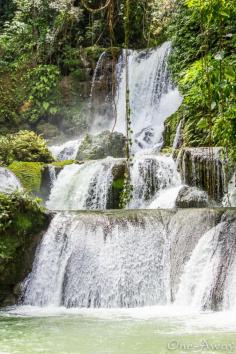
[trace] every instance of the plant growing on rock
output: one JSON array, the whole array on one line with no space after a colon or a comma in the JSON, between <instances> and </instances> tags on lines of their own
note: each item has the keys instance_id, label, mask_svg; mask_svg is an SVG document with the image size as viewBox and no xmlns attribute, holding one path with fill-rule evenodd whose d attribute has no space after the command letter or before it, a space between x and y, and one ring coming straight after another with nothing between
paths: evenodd
<instances>
[{"instance_id":1,"label":"plant growing on rock","mask_svg":"<svg viewBox=\"0 0 236 354\"><path fill-rule=\"evenodd\" d=\"M5 136L0 136L0 162L5 165L8 165L14 161L35 162L42 162L49 163L53 161L53 158L47 147L46 141L42 137L31 131L21 131L16 134L12 134Z\"/></svg>"}]
</instances>

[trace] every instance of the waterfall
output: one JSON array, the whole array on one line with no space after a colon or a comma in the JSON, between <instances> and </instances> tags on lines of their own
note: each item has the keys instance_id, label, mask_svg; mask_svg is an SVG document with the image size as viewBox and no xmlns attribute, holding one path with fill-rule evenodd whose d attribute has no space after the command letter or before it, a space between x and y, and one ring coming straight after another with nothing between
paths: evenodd
<instances>
[{"instance_id":1,"label":"waterfall","mask_svg":"<svg viewBox=\"0 0 236 354\"><path fill-rule=\"evenodd\" d=\"M175 201L178 192L181 186L181 181L179 173L177 171L175 163L171 156L161 155L155 155L137 154L134 160L133 166L131 170L131 183L133 187L132 199L129 206L131 208L170 208L175 206ZM169 191L171 195L167 199L164 193L168 193ZM176 193L172 192L176 191Z\"/></svg>"},{"instance_id":2,"label":"waterfall","mask_svg":"<svg viewBox=\"0 0 236 354\"><path fill-rule=\"evenodd\" d=\"M180 147L181 145L181 131L183 127L184 121L184 119L182 119L179 123L177 127L176 133L173 143L173 149L176 149Z\"/></svg>"},{"instance_id":3,"label":"waterfall","mask_svg":"<svg viewBox=\"0 0 236 354\"><path fill-rule=\"evenodd\" d=\"M7 193L11 193L17 190L22 191L23 189L20 182L19 181L15 175L9 170L5 168L1 167L0 168L0 192Z\"/></svg>"},{"instance_id":4,"label":"waterfall","mask_svg":"<svg viewBox=\"0 0 236 354\"><path fill-rule=\"evenodd\" d=\"M234 211L218 209L186 209L174 210L164 210L89 212L60 212L55 215L37 250L32 272L23 283L22 303L26 305L42 306L89 307L134 307L154 305L168 305L173 301L176 306L197 310L235 310L236 258L236 219Z\"/></svg>"},{"instance_id":5,"label":"waterfall","mask_svg":"<svg viewBox=\"0 0 236 354\"><path fill-rule=\"evenodd\" d=\"M91 99L90 105L92 105L93 95L96 82L97 81L99 76L101 76L101 74L100 72L102 68L103 61L107 54L108 53L104 51L100 56L97 62L94 72L91 85L90 97Z\"/></svg>"},{"instance_id":6,"label":"waterfall","mask_svg":"<svg viewBox=\"0 0 236 354\"><path fill-rule=\"evenodd\" d=\"M77 139L75 140L71 140L59 145L50 146L49 149L55 159L59 161L70 160L75 160L79 147L81 141Z\"/></svg>"},{"instance_id":7,"label":"waterfall","mask_svg":"<svg viewBox=\"0 0 236 354\"><path fill-rule=\"evenodd\" d=\"M208 193L209 197L220 203L224 195L225 189L225 180L224 165L221 156L222 149L217 147L210 148L202 147L199 148L184 148L181 152L179 158L179 164L180 170L184 183L191 186L195 186L206 191Z\"/></svg>"},{"instance_id":8,"label":"waterfall","mask_svg":"<svg viewBox=\"0 0 236 354\"><path fill-rule=\"evenodd\" d=\"M55 166L51 165L48 165L49 172L50 184L50 188L52 188L55 182L57 177L56 175L56 171Z\"/></svg>"},{"instance_id":9,"label":"waterfall","mask_svg":"<svg viewBox=\"0 0 236 354\"><path fill-rule=\"evenodd\" d=\"M128 58L129 86L129 90L131 117L133 133L134 147L135 151L146 148L151 148L154 146L160 146L162 139L162 135L164 128L164 123L165 119L175 112L181 104L182 100L177 88L173 87L168 70L168 59L171 48L170 42L165 42L163 45L155 49L140 51L129 51ZM124 51L119 60L117 67L117 77L118 85L116 98L117 114L117 121L116 130L123 133L125 132L125 114L126 81L125 58Z\"/></svg>"},{"instance_id":10,"label":"waterfall","mask_svg":"<svg viewBox=\"0 0 236 354\"><path fill-rule=\"evenodd\" d=\"M159 304L166 304L170 299L170 289L168 269L169 251L169 245L161 214L157 217L128 215L124 217L94 213L59 213L54 218L38 250L32 272L26 280L24 286L23 304L43 306L50 305L72 307L132 307Z\"/></svg>"},{"instance_id":11,"label":"waterfall","mask_svg":"<svg viewBox=\"0 0 236 354\"><path fill-rule=\"evenodd\" d=\"M60 210L98 209L102 210L106 209L109 194L109 190L113 181L112 169L122 160L109 157L103 160L90 161L80 165L74 164L66 166L64 168L59 174L53 186L49 200L46 205L49 209Z\"/></svg>"},{"instance_id":12,"label":"waterfall","mask_svg":"<svg viewBox=\"0 0 236 354\"><path fill-rule=\"evenodd\" d=\"M225 227L225 223L221 223L204 234L192 254L190 259L185 268L185 270L181 280L180 287L176 297L176 305L189 306L199 309L209 308L209 297L214 285L217 274L217 270L220 263L220 249L218 246L218 241L221 230Z\"/></svg>"}]
</instances>

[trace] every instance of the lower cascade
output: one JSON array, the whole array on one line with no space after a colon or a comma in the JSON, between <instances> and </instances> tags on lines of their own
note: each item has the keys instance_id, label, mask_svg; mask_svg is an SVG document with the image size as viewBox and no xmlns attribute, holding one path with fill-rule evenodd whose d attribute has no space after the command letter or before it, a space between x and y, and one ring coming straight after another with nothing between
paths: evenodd
<instances>
[{"instance_id":1,"label":"lower cascade","mask_svg":"<svg viewBox=\"0 0 236 354\"><path fill-rule=\"evenodd\" d=\"M46 306L84 307L88 308L137 307L155 305L167 305L174 301L176 306L187 306L194 309L230 309L235 307L235 288L236 274L235 257L236 249L235 245L236 217L234 211L224 211L220 209L197 209L187 210L125 211L115 212L59 212L53 219L38 248L32 271L22 285L23 289L22 301L23 305Z\"/></svg>"},{"instance_id":2,"label":"lower cascade","mask_svg":"<svg viewBox=\"0 0 236 354\"><path fill-rule=\"evenodd\" d=\"M161 218L152 218L144 216L137 220L136 216L116 218L109 215L80 213L64 214L59 213L55 217L38 250L32 273L25 282L24 304L37 305L63 305L67 307L132 307L167 303L170 297L169 276L166 266L169 258L166 233Z\"/></svg>"}]
</instances>

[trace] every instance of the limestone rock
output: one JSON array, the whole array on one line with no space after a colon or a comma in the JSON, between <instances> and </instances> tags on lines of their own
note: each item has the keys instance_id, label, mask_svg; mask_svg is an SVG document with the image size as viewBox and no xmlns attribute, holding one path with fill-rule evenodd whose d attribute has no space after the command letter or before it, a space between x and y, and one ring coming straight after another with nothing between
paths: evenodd
<instances>
[{"instance_id":1,"label":"limestone rock","mask_svg":"<svg viewBox=\"0 0 236 354\"><path fill-rule=\"evenodd\" d=\"M97 135L93 135L87 134L80 146L79 151L77 155L77 160L94 160L106 158L107 156L111 156L117 158L121 158L125 156L125 149L126 139L124 135L116 132L112 133L108 131L105 131Z\"/></svg>"},{"instance_id":2,"label":"limestone rock","mask_svg":"<svg viewBox=\"0 0 236 354\"><path fill-rule=\"evenodd\" d=\"M176 200L176 207L181 208L204 208L209 206L208 196L207 193L195 187L183 186L180 190Z\"/></svg>"}]
</instances>

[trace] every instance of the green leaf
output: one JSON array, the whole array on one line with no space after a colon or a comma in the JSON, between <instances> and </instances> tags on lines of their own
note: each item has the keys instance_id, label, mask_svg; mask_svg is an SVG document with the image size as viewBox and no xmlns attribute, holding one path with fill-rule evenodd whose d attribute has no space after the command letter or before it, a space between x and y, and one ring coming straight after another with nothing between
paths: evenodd
<instances>
[{"instance_id":1,"label":"green leaf","mask_svg":"<svg viewBox=\"0 0 236 354\"><path fill-rule=\"evenodd\" d=\"M49 107L49 103L47 102L43 102L42 107L43 105L43 108L47 111Z\"/></svg>"}]
</instances>

